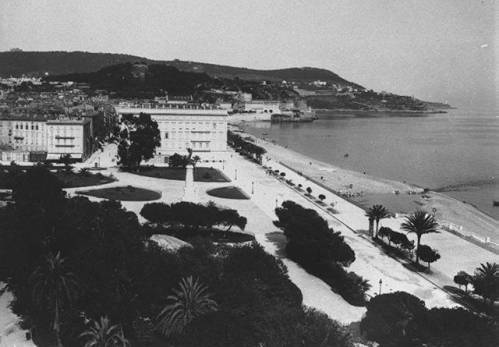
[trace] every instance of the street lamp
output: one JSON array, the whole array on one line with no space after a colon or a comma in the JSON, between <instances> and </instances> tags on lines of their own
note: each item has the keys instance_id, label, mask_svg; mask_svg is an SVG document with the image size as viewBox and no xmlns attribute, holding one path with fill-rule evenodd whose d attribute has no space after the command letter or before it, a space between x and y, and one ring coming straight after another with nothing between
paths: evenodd
<instances>
[{"instance_id":1,"label":"street lamp","mask_svg":"<svg viewBox=\"0 0 499 347\"><path fill-rule=\"evenodd\" d=\"M254 181L252 181L252 186L251 193L253 196L254 192Z\"/></svg>"},{"instance_id":2,"label":"street lamp","mask_svg":"<svg viewBox=\"0 0 499 347\"><path fill-rule=\"evenodd\" d=\"M382 279L380 279L379 282L379 295L381 295L382 281Z\"/></svg>"},{"instance_id":3,"label":"street lamp","mask_svg":"<svg viewBox=\"0 0 499 347\"><path fill-rule=\"evenodd\" d=\"M235 180L237 180L237 169L235 169Z\"/></svg>"}]
</instances>

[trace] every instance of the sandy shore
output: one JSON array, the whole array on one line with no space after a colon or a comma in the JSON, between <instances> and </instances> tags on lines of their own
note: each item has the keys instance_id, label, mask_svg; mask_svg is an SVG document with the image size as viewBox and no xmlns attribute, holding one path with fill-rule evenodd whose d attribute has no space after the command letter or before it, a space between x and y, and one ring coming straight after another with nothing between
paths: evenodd
<instances>
[{"instance_id":1,"label":"sandy shore","mask_svg":"<svg viewBox=\"0 0 499 347\"><path fill-rule=\"evenodd\" d=\"M433 213L442 225L449 225L464 236L472 236L485 241L488 237L492 242L499 243L499 222L471 205L462 202L440 193L432 192L424 194L422 188L409 184L368 175L358 172L341 168L328 163L316 160L281 146L245 133L244 134L254 139L256 143L267 150L266 158L268 165L272 167L272 161L277 161L290 168L306 176L364 208L380 202L394 213L408 213L420 208ZM496 249L496 245L490 244L488 246ZM239 130L236 125L232 128Z\"/></svg>"}]
</instances>

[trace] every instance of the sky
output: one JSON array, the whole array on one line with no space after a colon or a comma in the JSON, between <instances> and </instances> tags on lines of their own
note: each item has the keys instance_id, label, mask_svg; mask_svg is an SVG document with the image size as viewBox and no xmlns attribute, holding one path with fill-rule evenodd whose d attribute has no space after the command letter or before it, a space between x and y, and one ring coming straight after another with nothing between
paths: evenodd
<instances>
[{"instance_id":1,"label":"sky","mask_svg":"<svg viewBox=\"0 0 499 347\"><path fill-rule=\"evenodd\" d=\"M371 89L412 96L433 101L446 101L459 107L492 108L498 96L499 75L495 58L499 53L495 32L499 17L499 1L489 0L207 0L0 0L0 52L16 47L27 51L72 50L134 54L153 59L178 59L263 69L309 66L329 69L343 77Z\"/></svg>"}]
</instances>

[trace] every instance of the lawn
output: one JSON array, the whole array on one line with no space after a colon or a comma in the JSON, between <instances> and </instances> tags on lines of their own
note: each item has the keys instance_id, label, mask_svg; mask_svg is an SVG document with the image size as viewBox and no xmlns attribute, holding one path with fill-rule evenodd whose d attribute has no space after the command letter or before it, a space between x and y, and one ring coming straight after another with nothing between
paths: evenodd
<instances>
[{"instance_id":1,"label":"lawn","mask_svg":"<svg viewBox=\"0 0 499 347\"><path fill-rule=\"evenodd\" d=\"M116 179L99 173L94 174L90 173L76 173L70 172L70 173L63 171L59 171L54 173L58 179L62 182L64 188L71 188L92 186L97 185L101 185L109 183L116 181Z\"/></svg>"},{"instance_id":2,"label":"lawn","mask_svg":"<svg viewBox=\"0 0 499 347\"><path fill-rule=\"evenodd\" d=\"M212 189L207 191L207 194L213 196L221 198L230 199L234 199L243 200L251 198L243 191L237 187L233 186L227 186L225 187L218 188Z\"/></svg>"},{"instance_id":3,"label":"lawn","mask_svg":"<svg viewBox=\"0 0 499 347\"><path fill-rule=\"evenodd\" d=\"M185 180L185 176L186 168L154 167L144 167L138 172L131 172L138 175L159 178L173 180ZM201 167L195 167L194 170L194 181L199 182L231 182L222 172L218 170L213 168Z\"/></svg>"},{"instance_id":4,"label":"lawn","mask_svg":"<svg viewBox=\"0 0 499 347\"><path fill-rule=\"evenodd\" d=\"M72 188L99 185L110 183L117 180L113 178L99 173L93 174L89 172L75 173L71 171L66 171L62 169L50 169L54 170L53 174L62 182L63 188ZM31 167L14 167L4 166L0 168L0 189L12 189L12 182L16 172L23 172Z\"/></svg>"},{"instance_id":5,"label":"lawn","mask_svg":"<svg viewBox=\"0 0 499 347\"><path fill-rule=\"evenodd\" d=\"M125 201L147 201L156 200L161 198L161 193L145 189L135 187L131 186L123 186L117 187L98 189L85 191L80 191L76 193L85 195L112 200Z\"/></svg>"}]
</instances>

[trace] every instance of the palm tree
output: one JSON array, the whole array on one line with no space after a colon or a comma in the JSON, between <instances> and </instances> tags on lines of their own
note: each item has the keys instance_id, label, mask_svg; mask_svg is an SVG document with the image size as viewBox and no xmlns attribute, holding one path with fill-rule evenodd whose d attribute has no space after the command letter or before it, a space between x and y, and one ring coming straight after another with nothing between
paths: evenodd
<instances>
[{"instance_id":1,"label":"palm tree","mask_svg":"<svg viewBox=\"0 0 499 347\"><path fill-rule=\"evenodd\" d=\"M481 264L475 271L472 282L476 293L484 298L484 300L489 299L492 305L499 295L499 265L496 263L491 263L487 262L486 264Z\"/></svg>"},{"instance_id":2,"label":"palm tree","mask_svg":"<svg viewBox=\"0 0 499 347\"><path fill-rule=\"evenodd\" d=\"M111 325L109 319L106 317L100 317L100 321L93 321L90 325L89 329L80 334L79 337L85 339L84 347L126 347L130 345L129 341L125 338L121 325Z\"/></svg>"},{"instance_id":3,"label":"palm tree","mask_svg":"<svg viewBox=\"0 0 499 347\"><path fill-rule=\"evenodd\" d=\"M419 256L417 251L419 248L422 235L430 233L438 233L438 224L433 216L429 214L422 210L417 210L411 215L406 218L405 222L401 224L401 229L409 233L415 233L417 237L416 262L419 265Z\"/></svg>"},{"instance_id":4,"label":"palm tree","mask_svg":"<svg viewBox=\"0 0 499 347\"><path fill-rule=\"evenodd\" d=\"M49 308L54 311L53 325L53 329L55 333L58 346L62 346L60 335L60 316L64 305L69 304L75 299L78 287L76 279L74 275L67 267L64 259L59 252L54 257L53 253L49 253L43 260L43 263L37 267L30 277L30 280L33 285L32 292L34 302L39 305L41 309Z\"/></svg>"},{"instance_id":5,"label":"palm tree","mask_svg":"<svg viewBox=\"0 0 499 347\"><path fill-rule=\"evenodd\" d=\"M389 217L390 215L389 211L383 206L381 205L374 205L368 209L365 215L368 217L370 224L370 230L372 233L371 237L376 238L378 233L379 225L380 220ZM376 223L376 227L374 232L372 229L372 224L374 220Z\"/></svg>"},{"instance_id":6,"label":"palm tree","mask_svg":"<svg viewBox=\"0 0 499 347\"><path fill-rule=\"evenodd\" d=\"M207 287L197 280L193 280L192 276L182 279L179 285L180 289L173 289L174 294L166 297L171 303L164 308L158 315L158 322L156 327L163 335L168 336L177 333L181 333L186 326L196 318L210 312L218 310L217 303L211 299L211 295L207 291Z\"/></svg>"}]
</instances>

